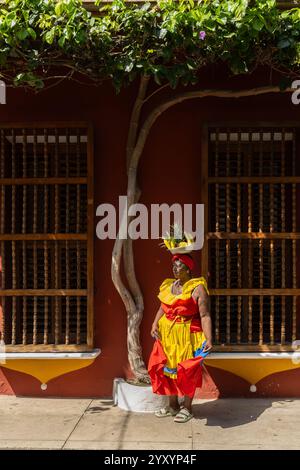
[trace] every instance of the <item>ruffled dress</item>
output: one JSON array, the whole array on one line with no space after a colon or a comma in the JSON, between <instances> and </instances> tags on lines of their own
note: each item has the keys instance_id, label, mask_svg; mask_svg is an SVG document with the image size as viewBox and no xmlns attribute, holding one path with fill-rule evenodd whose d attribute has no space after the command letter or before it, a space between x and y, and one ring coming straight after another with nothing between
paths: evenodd
<instances>
[{"instance_id":1,"label":"ruffled dress","mask_svg":"<svg viewBox=\"0 0 300 470\"><path fill-rule=\"evenodd\" d=\"M153 392L160 395L194 396L196 388L202 385L202 361L208 353L202 353L206 340L202 329L197 300L193 298L192 293L197 286L202 284L208 293L206 280L201 277L188 280L183 286L181 295L172 294L172 286L176 279L167 279L162 283L158 297L164 313L158 323L158 327L161 339L155 341L149 360L148 370L152 385Z\"/></svg>"}]
</instances>

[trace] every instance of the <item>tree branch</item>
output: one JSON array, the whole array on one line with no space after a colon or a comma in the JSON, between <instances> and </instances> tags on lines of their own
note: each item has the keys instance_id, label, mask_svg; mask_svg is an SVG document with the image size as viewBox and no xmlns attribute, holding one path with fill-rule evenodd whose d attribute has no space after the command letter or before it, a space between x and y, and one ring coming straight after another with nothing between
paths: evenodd
<instances>
[{"instance_id":1,"label":"tree branch","mask_svg":"<svg viewBox=\"0 0 300 470\"><path fill-rule=\"evenodd\" d=\"M131 116L128 135L126 150L127 162L127 167L128 167L131 156L135 146L139 123L142 108L150 77L143 75L141 77L140 84L137 97L134 104Z\"/></svg>"},{"instance_id":2,"label":"tree branch","mask_svg":"<svg viewBox=\"0 0 300 470\"><path fill-rule=\"evenodd\" d=\"M238 91L226 90L208 90L185 92L165 101L153 109L144 123L140 131L130 164L130 169L134 171L137 169L138 163L143 150L148 135L153 125L159 116L169 108L186 100L197 98L213 97L226 98L239 98L251 96L256 96L269 93L281 93L294 91L290 88L288 88L284 91L280 90L278 86L268 86ZM129 188L130 192L132 192L133 188Z\"/></svg>"}]
</instances>

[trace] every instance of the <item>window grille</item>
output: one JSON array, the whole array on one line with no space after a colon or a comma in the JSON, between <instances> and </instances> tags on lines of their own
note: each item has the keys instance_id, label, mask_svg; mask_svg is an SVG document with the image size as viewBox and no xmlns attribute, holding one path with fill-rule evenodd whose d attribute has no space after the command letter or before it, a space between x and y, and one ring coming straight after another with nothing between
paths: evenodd
<instances>
[{"instance_id":1,"label":"window grille","mask_svg":"<svg viewBox=\"0 0 300 470\"><path fill-rule=\"evenodd\" d=\"M91 129L83 123L69 124L64 123L57 125L22 126L0 127L0 242L1 278L0 331L7 350L41 351L46 350L84 350L93 347L93 215L92 138Z\"/></svg>"},{"instance_id":2,"label":"window grille","mask_svg":"<svg viewBox=\"0 0 300 470\"><path fill-rule=\"evenodd\" d=\"M214 339L217 349L238 350L289 350L296 339L299 322L297 315L297 299L300 292L297 259L299 252L299 191L300 184L298 151L299 145L298 132L296 128L267 127L260 128L236 128L210 127L204 139L204 154L203 171L207 178L203 183L204 190L203 195L207 207L205 218L208 229L203 256L203 271L209 274L209 282L214 330Z\"/></svg>"}]
</instances>

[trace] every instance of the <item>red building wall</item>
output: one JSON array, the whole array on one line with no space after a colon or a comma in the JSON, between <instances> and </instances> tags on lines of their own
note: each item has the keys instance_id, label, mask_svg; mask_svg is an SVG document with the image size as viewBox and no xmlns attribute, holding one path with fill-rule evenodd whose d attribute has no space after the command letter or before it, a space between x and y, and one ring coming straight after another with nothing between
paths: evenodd
<instances>
[{"instance_id":1,"label":"red building wall","mask_svg":"<svg viewBox=\"0 0 300 470\"><path fill-rule=\"evenodd\" d=\"M290 94L278 94L232 100L209 98L187 101L172 108L159 117L148 138L139 168L139 183L142 190L141 202L147 205L154 203L201 203L201 129L204 122L281 121L299 121L300 107L292 104ZM126 177L125 158L126 140L131 108L136 90L134 85L117 95L109 84L98 88L83 86L70 82L65 82L54 88L35 94L17 89L7 89L7 105L0 105L0 122L63 121L91 121L94 128L94 159L95 207L104 202L117 204L119 195L126 195ZM101 354L91 366L59 377L50 381L46 391L41 391L39 381L30 376L0 367L0 393L39 396L111 396L113 378L129 376L126 345L126 315L122 302L115 290L110 277L110 258L113 245L112 240L100 241L95 236L95 317L96 321L95 346L101 348ZM136 271L144 294L145 308L144 318L141 327L141 338L146 362L149 356L153 342L149 333L153 318L158 308L157 291L163 279L171 276L170 259L168 253L160 248L156 240L138 240L135 244ZM241 396L250 395L248 383L234 375L217 369L208 368L200 396ZM257 395L282 396L300 396L300 374L298 369L264 378L258 385ZM213 79L216 88L245 88L268 82L269 72L252 78L238 77L226 81L220 73L217 84L217 71L207 73L200 86L210 88ZM200 254L195 274L200 276Z\"/></svg>"}]
</instances>

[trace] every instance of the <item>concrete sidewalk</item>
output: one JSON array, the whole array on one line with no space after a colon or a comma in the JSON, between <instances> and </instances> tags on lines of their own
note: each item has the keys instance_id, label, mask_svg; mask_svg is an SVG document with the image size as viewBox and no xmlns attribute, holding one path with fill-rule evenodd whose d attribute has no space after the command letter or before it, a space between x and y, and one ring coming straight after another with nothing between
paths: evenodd
<instances>
[{"instance_id":1,"label":"concrete sidewalk","mask_svg":"<svg viewBox=\"0 0 300 470\"><path fill-rule=\"evenodd\" d=\"M108 450L121 449L172 450L221 449L300 449L300 400L292 399L240 399L196 400L194 404L194 418L186 424L173 423L172 418L156 418L153 414L135 413L123 411L116 407L109 400L93 399L25 398L0 396L0 449L104 449Z\"/></svg>"}]
</instances>

